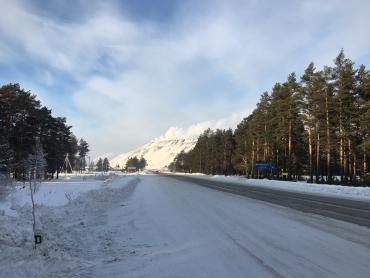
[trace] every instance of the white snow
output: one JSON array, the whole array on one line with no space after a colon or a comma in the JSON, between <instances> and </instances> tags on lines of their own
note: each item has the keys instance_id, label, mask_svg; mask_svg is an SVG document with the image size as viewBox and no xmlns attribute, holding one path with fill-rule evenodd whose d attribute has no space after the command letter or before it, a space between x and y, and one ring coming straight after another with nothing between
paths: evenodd
<instances>
[{"instance_id":1,"label":"white snow","mask_svg":"<svg viewBox=\"0 0 370 278\"><path fill-rule=\"evenodd\" d=\"M235 127L239 123L243 116L242 114L234 114L229 117L217 120L206 121L194 124L186 128L175 127L171 127L162 135L148 143L134 150L120 154L112 159L110 161L111 166L119 166L124 167L128 158L136 156L139 157L144 156L148 163L147 169L161 169L169 165L180 152L183 151L187 152L193 149L200 134L202 133L208 128L213 130L218 129L223 129L231 127Z\"/></svg>"},{"instance_id":2,"label":"white snow","mask_svg":"<svg viewBox=\"0 0 370 278\"><path fill-rule=\"evenodd\" d=\"M90 277L86 269L92 266L92 256L94 252L101 252L100 259L104 260L104 250L94 250L99 247L98 241L101 240L108 244L110 240L104 241L104 237L108 237L111 229L105 226L107 208L113 206L120 207L122 202L129 196L137 182L136 176L109 176L85 177L71 177L60 181L41 185L37 194L36 209L37 229L43 235L44 241L35 252L32 248L33 238L32 240L31 206L24 196L28 194L18 188L7 197L11 199L13 213L0 213L0 277ZM65 193L70 193L71 197L66 198Z\"/></svg>"},{"instance_id":3,"label":"white snow","mask_svg":"<svg viewBox=\"0 0 370 278\"><path fill-rule=\"evenodd\" d=\"M43 205L37 207L37 218L45 240L34 253L31 244L31 220L29 204L16 207L16 216L0 214L0 277L155 277L340 277L368 277L370 256L370 229L332 219L300 212L286 208L210 189L162 176L145 173L144 175L110 176L109 181L86 192L82 192L62 206ZM66 188L73 186L67 182L54 185ZM81 180L87 184L95 180ZM55 191L55 196L63 193Z\"/></svg>"},{"instance_id":4,"label":"white snow","mask_svg":"<svg viewBox=\"0 0 370 278\"><path fill-rule=\"evenodd\" d=\"M72 175L65 176L61 175L59 179L48 182L43 182L37 185L37 190L34 196L35 201L38 205L53 206L60 206L65 205L69 201L76 198L80 193L99 188L103 184L103 180L107 178L103 176L90 176L86 175L82 176ZM14 214L15 209L22 206L31 204L30 191L28 183L17 183L12 189L6 201L0 203L0 210L3 210L5 214Z\"/></svg>"},{"instance_id":5,"label":"white snow","mask_svg":"<svg viewBox=\"0 0 370 278\"><path fill-rule=\"evenodd\" d=\"M187 152L194 148L196 143L197 139L173 139L157 138L149 143L142 146L132 151L119 155L111 160L110 164L115 167L117 165L124 167L128 159L131 157L137 156L139 159L142 155L146 159L148 164L147 167L149 169L161 169L170 164L178 154L182 151Z\"/></svg>"},{"instance_id":6,"label":"white snow","mask_svg":"<svg viewBox=\"0 0 370 278\"><path fill-rule=\"evenodd\" d=\"M247 186L250 185L279 189L290 191L299 192L304 192L323 195L330 196L337 196L354 199L361 199L370 200L370 187L350 186L346 186L327 184L319 184L303 182L297 182L276 180L262 179L248 179L244 177L238 176L205 175L198 173L189 174L179 173L175 173L178 175L195 176L198 178L221 181L228 183L236 183Z\"/></svg>"}]
</instances>

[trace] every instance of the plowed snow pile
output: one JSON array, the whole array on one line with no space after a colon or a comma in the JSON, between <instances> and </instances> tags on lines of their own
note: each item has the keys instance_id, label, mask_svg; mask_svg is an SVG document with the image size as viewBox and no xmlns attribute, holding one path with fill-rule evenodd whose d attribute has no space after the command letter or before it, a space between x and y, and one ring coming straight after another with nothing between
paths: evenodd
<instances>
[{"instance_id":1,"label":"plowed snow pile","mask_svg":"<svg viewBox=\"0 0 370 278\"><path fill-rule=\"evenodd\" d=\"M122 260L129 251L125 249L125 242L114 242L112 234L119 232L115 227L105 225L108 217L106 213L107 208L121 207L135 188L139 180L136 176L124 177L113 176L109 178L105 177L76 177L60 182L42 183L36 195L38 229L42 231L44 239L42 244L38 246L36 252L32 247L33 240L31 208L28 193L28 188L18 188L11 192L5 202L1 202L0 213L0 277L89 277L95 266L93 255L99 253L107 262L111 261Z\"/></svg>"},{"instance_id":2,"label":"plowed snow pile","mask_svg":"<svg viewBox=\"0 0 370 278\"><path fill-rule=\"evenodd\" d=\"M232 184L235 183L247 186L249 185L253 186L257 186L296 192L301 192L337 197L342 197L352 199L366 200L370 200L370 187L333 185L334 184L321 184L302 182L283 181L279 180L259 179L249 179L239 176L235 176L205 175L197 173L191 174L177 173L175 174L180 175L193 176L197 178L219 181Z\"/></svg>"}]
</instances>

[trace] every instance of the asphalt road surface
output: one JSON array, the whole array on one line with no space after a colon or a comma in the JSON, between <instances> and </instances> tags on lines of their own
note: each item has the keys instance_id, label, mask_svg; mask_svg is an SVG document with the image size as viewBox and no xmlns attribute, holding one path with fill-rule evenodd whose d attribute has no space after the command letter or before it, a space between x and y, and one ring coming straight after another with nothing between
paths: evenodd
<instances>
[{"instance_id":1,"label":"asphalt road surface","mask_svg":"<svg viewBox=\"0 0 370 278\"><path fill-rule=\"evenodd\" d=\"M165 175L167 176L182 181L188 182L213 189L240 195L251 198L276 204L302 211L308 213L312 213L352 223L368 227L370 227L370 202L327 196L321 196L317 194L300 193L277 189L272 189L260 186L242 185L235 183L209 180L192 176L176 175Z\"/></svg>"}]
</instances>

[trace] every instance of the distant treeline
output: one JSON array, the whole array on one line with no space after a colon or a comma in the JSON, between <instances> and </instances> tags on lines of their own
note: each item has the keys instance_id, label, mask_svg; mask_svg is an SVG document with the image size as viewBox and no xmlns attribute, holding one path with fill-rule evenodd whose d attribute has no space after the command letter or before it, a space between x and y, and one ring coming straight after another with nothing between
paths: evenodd
<instances>
[{"instance_id":1,"label":"distant treeline","mask_svg":"<svg viewBox=\"0 0 370 278\"><path fill-rule=\"evenodd\" d=\"M334 182L336 175L342 183L369 183L369 169L368 162L370 155L370 72L362 65L356 69L353 62L344 56L343 49L336 58L334 67L325 66L322 70L316 70L314 63L309 64L301 78L297 80L295 73L290 74L286 82L282 83L276 83L273 87L271 93L266 92L262 94L255 110L239 124L234 132L230 130L207 130L200 136L194 149L188 153L180 153L170 167L173 171L198 172L209 174L243 174L253 178L262 175L277 178L298 179L304 175L309 177L310 182L321 181ZM266 170L258 173L255 166L256 162L265 162L272 163L277 167L273 170Z\"/></svg>"},{"instance_id":2,"label":"distant treeline","mask_svg":"<svg viewBox=\"0 0 370 278\"><path fill-rule=\"evenodd\" d=\"M88 143L82 139L78 141L71 131L71 126L66 125L66 118L60 117L53 117L50 110L40 104L35 95L33 95L28 91L21 89L19 84L9 84L0 87L0 172L18 179L26 179L28 174L27 166L31 156L36 154L34 152L42 153L42 160L40 163L45 164L44 171L44 175L51 177L57 176L63 170L71 170L71 166L74 170L84 170L86 163L85 159L89 149ZM68 155L69 164L65 162L67 153ZM37 150L36 147L41 145L42 150Z\"/></svg>"},{"instance_id":3,"label":"distant treeline","mask_svg":"<svg viewBox=\"0 0 370 278\"><path fill-rule=\"evenodd\" d=\"M125 166L126 170L130 168L136 168L138 170L142 170L147 166L147 162L145 158L143 157L139 158L135 156L134 157L130 157L127 161Z\"/></svg>"},{"instance_id":4,"label":"distant treeline","mask_svg":"<svg viewBox=\"0 0 370 278\"><path fill-rule=\"evenodd\" d=\"M90 171L94 171L95 170L99 172L108 172L110 169L111 168L110 165L108 158L104 157L106 158L103 159L99 157L98 162L97 160L96 166L93 161L90 163L89 168Z\"/></svg>"}]
</instances>

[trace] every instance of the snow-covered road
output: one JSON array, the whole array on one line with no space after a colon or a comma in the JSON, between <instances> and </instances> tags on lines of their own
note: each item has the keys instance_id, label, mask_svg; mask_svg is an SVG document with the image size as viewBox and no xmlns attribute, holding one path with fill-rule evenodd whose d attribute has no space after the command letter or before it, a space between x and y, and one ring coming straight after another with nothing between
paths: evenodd
<instances>
[{"instance_id":1,"label":"snow-covered road","mask_svg":"<svg viewBox=\"0 0 370 278\"><path fill-rule=\"evenodd\" d=\"M24 255L16 261L10 259L0 265L0 277L43 277L79 277L256 277L370 277L370 229L320 216L308 214L271 204L206 188L189 183L157 175L142 175L118 179L101 189L82 194L79 198L62 207L42 209L44 228L48 230L49 238L48 253L44 259L33 260ZM30 269L33 264L39 270L25 271L25 265Z\"/></svg>"},{"instance_id":2,"label":"snow-covered road","mask_svg":"<svg viewBox=\"0 0 370 278\"><path fill-rule=\"evenodd\" d=\"M110 265L100 269L102 275L108 273L112 278L115 274L130 277L370 277L370 230L359 226L313 215L309 215L281 207L209 189L159 176L141 176L141 182L129 202L128 209L132 212L125 215L125 230L137 247L134 251L136 255L121 263ZM120 217L110 219L114 222L119 221Z\"/></svg>"}]
</instances>

